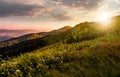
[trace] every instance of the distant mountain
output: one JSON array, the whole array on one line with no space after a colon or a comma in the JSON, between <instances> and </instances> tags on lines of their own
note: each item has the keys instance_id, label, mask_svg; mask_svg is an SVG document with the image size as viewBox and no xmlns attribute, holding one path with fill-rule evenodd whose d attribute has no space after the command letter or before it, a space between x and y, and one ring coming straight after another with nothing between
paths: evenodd
<instances>
[{"instance_id":1,"label":"distant mountain","mask_svg":"<svg viewBox=\"0 0 120 77\"><path fill-rule=\"evenodd\" d=\"M72 28L73 27L67 26L64 27L57 30L55 30L48 32L32 33L28 34L18 37L14 38L4 41L0 42L0 48L1 48L13 45L18 43L21 42L29 40L31 40L44 37L49 36L56 34L58 34L66 31ZM19 30L18 32L20 32ZM9 31L8 30L8 32L9 32Z\"/></svg>"},{"instance_id":2,"label":"distant mountain","mask_svg":"<svg viewBox=\"0 0 120 77\"><path fill-rule=\"evenodd\" d=\"M12 38L14 37L6 36L0 36L0 41L1 41L7 40Z\"/></svg>"},{"instance_id":3,"label":"distant mountain","mask_svg":"<svg viewBox=\"0 0 120 77\"><path fill-rule=\"evenodd\" d=\"M33 32L35 32L35 30L27 30L29 29L21 30L12 30L4 29L0 29L0 41L4 41L14 37L16 37L27 34Z\"/></svg>"}]
</instances>

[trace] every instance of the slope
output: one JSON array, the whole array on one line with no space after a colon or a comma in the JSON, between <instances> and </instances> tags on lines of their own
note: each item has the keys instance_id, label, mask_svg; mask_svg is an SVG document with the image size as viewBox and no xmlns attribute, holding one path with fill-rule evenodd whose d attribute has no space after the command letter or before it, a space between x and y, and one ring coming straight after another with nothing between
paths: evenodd
<instances>
[{"instance_id":1,"label":"slope","mask_svg":"<svg viewBox=\"0 0 120 77\"><path fill-rule=\"evenodd\" d=\"M2 48L0 48L0 54L4 56L2 57L10 56L8 57L12 56L16 56L26 52L26 51L23 50L27 50L27 52L30 52L36 49L40 48L44 46L49 45L51 44L59 41L62 40L63 34L62 36L63 32L64 32L72 28L67 26L65 27L64 27L60 29L46 33L39 33L34 35L37 37L32 36L35 34L30 34L26 35L13 39L12 39L9 41L9 40L6 42L4 43L7 44L8 43L8 45ZM8 41L9 42L11 42L12 41L13 41L12 45L11 43L9 47L9 45ZM14 43L14 41L19 41L17 42ZM27 39L30 38L32 39Z\"/></svg>"},{"instance_id":2,"label":"slope","mask_svg":"<svg viewBox=\"0 0 120 77\"><path fill-rule=\"evenodd\" d=\"M79 24L76 26L71 30L64 32L65 36L66 34L65 38L58 42L56 42L52 44L39 49L37 49L30 53L26 53L14 58L12 58L8 60L1 60L0 65L0 76L3 77L49 77L119 77L120 75L120 50L120 30L118 30L120 23L119 19L114 19L115 22L112 22L107 29L101 25L103 24L95 23L93 24L95 25L94 27L87 22ZM58 36L62 35L64 33L57 35ZM49 38L48 42L50 40ZM51 38L53 37L48 37Z\"/></svg>"},{"instance_id":3,"label":"slope","mask_svg":"<svg viewBox=\"0 0 120 77\"><path fill-rule=\"evenodd\" d=\"M56 30L55 30L48 32L47 32L33 33L24 35L19 37L14 38L1 42L0 43L0 48L2 48L14 45L14 44L18 44L18 43L26 41L35 39L44 37L52 35L62 33L60 32L64 32L72 28L73 27L67 26L64 27L60 29Z\"/></svg>"}]
</instances>

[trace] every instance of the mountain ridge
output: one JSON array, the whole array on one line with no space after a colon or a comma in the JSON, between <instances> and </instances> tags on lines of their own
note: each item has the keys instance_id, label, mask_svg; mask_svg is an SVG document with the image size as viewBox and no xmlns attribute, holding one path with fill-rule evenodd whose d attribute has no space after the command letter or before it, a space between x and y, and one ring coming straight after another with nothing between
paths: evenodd
<instances>
[{"instance_id":1,"label":"mountain ridge","mask_svg":"<svg viewBox=\"0 0 120 77\"><path fill-rule=\"evenodd\" d=\"M19 42L8 46L9 47L5 46L0 49L1 50L0 54L4 55L5 56L12 56L16 55L15 56L20 54L27 53L22 50L24 49L28 51L26 52L30 52L36 49L42 48L42 47L56 43L62 41L64 41L69 44L69 43L80 42L94 39L104 36L106 34L106 30L105 32L102 28L97 28L100 27L101 24L100 24L96 22L82 22L84 23L77 24L75 27L71 28L69 27L67 31L66 28L68 27L59 28L61 29L51 31L46 34L45 32L45 37L38 38L24 41L23 42ZM15 49L18 48L17 50ZM63 30L64 29L66 30ZM15 47L17 48L14 48Z\"/></svg>"}]
</instances>

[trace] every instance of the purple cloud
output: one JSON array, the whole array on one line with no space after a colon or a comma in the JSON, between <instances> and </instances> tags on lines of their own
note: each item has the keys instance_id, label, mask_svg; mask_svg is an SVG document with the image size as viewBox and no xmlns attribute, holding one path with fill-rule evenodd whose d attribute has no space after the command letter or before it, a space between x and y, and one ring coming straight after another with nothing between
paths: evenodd
<instances>
[{"instance_id":1,"label":"purple cloud","mask_svg":"<svg viewBox=\"0 0 120 77\"><path fill-rule=\"evenodd\" d=\"M34 16L38 14L40 14L46 12L50 10L50 8L46 8L45 6L41 6L37 4L31 4L19 3L11 2L0 0L0 17L16 16Z\"/></svg>"}]
</instances>

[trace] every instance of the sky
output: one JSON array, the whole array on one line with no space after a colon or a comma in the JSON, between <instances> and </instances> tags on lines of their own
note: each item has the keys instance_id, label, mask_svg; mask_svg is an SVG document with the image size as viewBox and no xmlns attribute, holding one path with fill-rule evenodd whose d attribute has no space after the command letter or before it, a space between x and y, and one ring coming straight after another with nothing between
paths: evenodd
<instances>
[{"instance_id":1,"label":"sky","mask_svg":"<svg viewBox=\"0 0 120 77\"><path fill-rule=\"evenodd\" d=\"M81 22L88 21L98 21L101 19L99 18L101 13L105 13L112 17L112 16L119 15L120 13L120 0L0 0L0 29L16 29L14 30L23 29L33 29L39 31L49 31L51 30L60 28L64 26L73 26Z\"/></svg>"}]
</instances>

